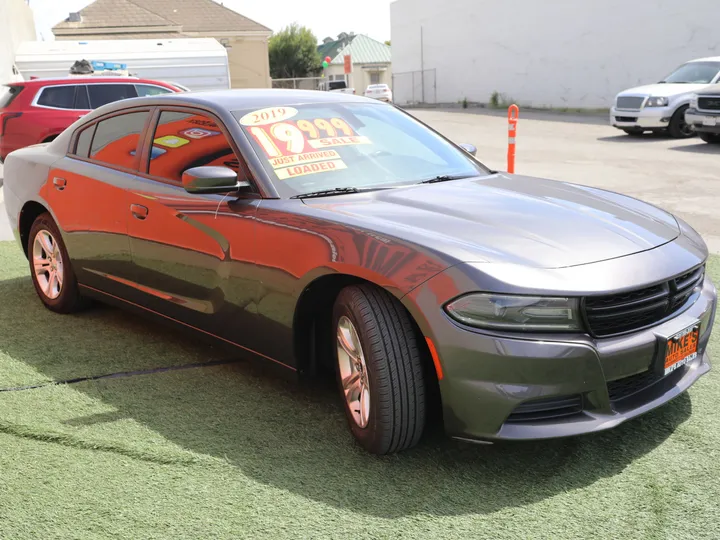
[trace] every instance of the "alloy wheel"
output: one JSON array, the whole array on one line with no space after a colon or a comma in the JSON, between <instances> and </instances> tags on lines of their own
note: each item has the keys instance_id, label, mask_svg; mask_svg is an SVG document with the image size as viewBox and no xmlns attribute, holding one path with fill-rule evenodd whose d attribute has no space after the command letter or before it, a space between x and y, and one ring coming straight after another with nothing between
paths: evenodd
<instances>
[{"instance_id":1,"label":"alloy wheel","mask_svg":"<svg viewBox=\"0 0 720 540\"><path fill-rule=\"evenodd\" d=\"M337 331L337 357L342 387L348 408L355 423L361 428L367 427L369 419L371 402L369 380L365 358L356 328L348 317L343 316L338 320Z\"/></svg>"},{"instance_id":2,"label":"alloy wheel","mask_svg":"<svg viewBox=\"0 0 720 540\"><path fill-rule=\"evenodd\" d=\"M58 298L62 291L64 276L62 255L58 244L52 234L47 229L40 229L36 235L33 242L33 248L32 253L35 276L40 289L45 296L49 299L54 300Z\"/></svg>"}]
</instances>

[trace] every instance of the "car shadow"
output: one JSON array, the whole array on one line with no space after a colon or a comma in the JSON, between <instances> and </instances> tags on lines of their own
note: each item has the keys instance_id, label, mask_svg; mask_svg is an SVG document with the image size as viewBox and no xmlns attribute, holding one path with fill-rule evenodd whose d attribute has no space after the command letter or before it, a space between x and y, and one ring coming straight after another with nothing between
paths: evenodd
<instances>
[{"instance_id":1,"label":"car shadow","mask_svg":"<svg viewBox=\"0 0 720 540\"><path fill-rule=\"evenodd\" d=\"M198 455L220 459L236 467L250 479L327 505L385 519L422 514L441 516L495 512L502 509L529 505L621 473L632 463L660 445L691 415L692 402L685 393L668 405L610 431L582 437L542 442L477 445L448 440L435 425L418 447L394 456L377 457L367 454L352 441L332 380L323 379L305 385L269 375L250 361L188 370L82 382L70 387L114 408L114 413L83 414L61 421L62 427L84 436L92 426L131 418L175 446ZM100 308L74 316L54 315L40 306L28 277L0 281L0 336L10 336L0 347L7 356L47 379L57 380L106 372L109 365L120 372L138 368L132 352L147 349L161 365L178 358L222 358L222 354L182 332L175 332L114 309ZM71 353L48 361L43 352L62 346L71 347ZM122 440L123 444L151 444L146 442Z\"/></svg>"},{"instance_id":2,"label":"car shadow","mask_svg":"<svg viewBox=\"0 0 720 540\"><path fill-rule=\"evenodd\" d=\"M633 136L625 134L621 134L610 136L600 137L596 140L603 142L609 142L627 144L637 143L641 144L674 139L670 135L664 132L651 132L649 133L645 133L641 135Z\"/></svg>"},{"instance_id":3,"label":"car shadow","mask_svg":"<svg viewBox=\"0 0 720 540\"><path fill-rule=\"evenodd\" d=\"M716 155L720 154L720 145L702 142L698 144L670 147L670 150L689 153L712 154Z\"/></svg>"}]
</instances>

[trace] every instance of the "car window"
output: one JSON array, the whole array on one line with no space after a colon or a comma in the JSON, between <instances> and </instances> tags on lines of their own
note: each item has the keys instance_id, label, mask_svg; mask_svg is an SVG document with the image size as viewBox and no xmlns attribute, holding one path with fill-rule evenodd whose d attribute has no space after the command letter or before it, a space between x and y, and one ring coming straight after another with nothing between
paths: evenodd
<instances>
[{"instance_id":1,"label":"car window","mask_svg":"<svg viewBox=\"0 0 720 540\"><path fill-rule=\"evenodd\" d=\"M148 171L150 175L180 183L184 171L190 168L200 166L227 166L240 174L241 169L238 158L235 154L228 140L214 119L206 115L182 112L163 111L160 116L153 139Z\"/></svg>"},{"instance_id":2,"label":"car window","mask_svg":"<svg viewBox=\"0 0 720 540\"><path fill-rule=\"evenodd\" d=\"M390 187L412 184L442 176L478 176L488 174L487 170L464 151L456 147L408 115L390 106L373 103L322 103L233 112L254 148L274 185L283 197L330 189L351 187L360 188Z\"/></svg>"},{"instance_id":3,"label":"car window","mask_svg":"<svg viewBox=\"0 0 720 540\"><path fill-rule=\"evenodd\" d=\"M166 88L152 85L136 84L135 86L137 93L139 97L158 95L172 93L172 91Z\"/></svg>"},{"instance_id":4,"label":"car window","mask_svg":"<svg viewBox=\"0 0 720 540\"><path fill-rule=\"evenodd\" d=\"M36 103L41 106L65 109L74 109L76 85L70 85L68 86L56 86L44 87L41 91Z\"/></svg>"},{"instance_id":5,"label":"car window","mask_svg":"<svg viewBox=\"0 0 720 540\"><path fill-rule=\"evenodd\" d=\"M74 108L80 110L87 110L91 109L89 101L88 91L86 85L77 85L76 90Z\"/></svg>"},{"instance_id":6,"label":"car window","mask_svg":"<svg viewBox=\"0 0 720 540\"><path fill-rule=\"evenodd\" d=\"M702 62L690 62L683 65L670 75L664 79L664 83L687 84L709 84L713 80L720 70L720 62L704 61Z\"/></svg>"},{"instance_id":7,"label":"car window","mask_svg":"<svg viewBox=\"0 0 720 540\"><path fill-rule=\"evenodd\" d=\"M135 168L135 158L141 134L149 114L147 111L122 114L98 122L92 142L90 154L91 159L112 165L127 168Z\"/></svg>"},{"instance_id":8,"label":"car window","mask_svg":"<svg viewBox=\"0 0 720 540\"><path fill-rule=\"evenodd\" d=\"M75 155L86 158L89 157L90 147L94 133L96 128L96 124L84 129L80 134L77 139Z\"/></svg>"},{"instance_id":9,"label":"car window","mask_svg":"<svg viewBox=\"0 0 720 540\"><path fill-rule=\"evenodd\" d=\"M90 102L92 109L97 108L106 104L125 99L136 97L138 95L134 85L130 84L90 84L88 87Z\"/></svg>"}]
</instances>

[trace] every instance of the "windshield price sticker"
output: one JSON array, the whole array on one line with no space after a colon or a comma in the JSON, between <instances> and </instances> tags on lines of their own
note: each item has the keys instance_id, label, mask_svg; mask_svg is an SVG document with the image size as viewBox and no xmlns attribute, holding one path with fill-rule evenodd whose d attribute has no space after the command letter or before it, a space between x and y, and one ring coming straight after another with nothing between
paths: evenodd
<instances>
[{"instance_id":1,"label":"windshield price sticker","mask_svg":"<svg viewBox=\"0 0 720 540\"><path fill-rule=\"evenodd\" d=\"M335 137L312 140L308 141L311 147L319 149L330 147L364 144L372 144L369 138L365 136L353 136L351 137Z\"/></svg>"},{"instance_id":2,"label":"windshield price sticker","mask_svg":"<svg viewBox=\"0 0 720 540\"><path fill-rule=\"evenodd\" d=\"M273 107L255 111L245 115L240 119L239 123L244 126L255 126L266 125L275 123L292 118L298 114L298 110L291 107Z\"/></svg>"},{"instance_id":3,"label":"windshield price sticker","mask_svg":"<svg viewBox=\"0 0 720 540\"><path fill-rule=\"evenodd\" d=\"M325 172L329 172L337 170L346 169L347 167L343 161L338 159L339 160L332 160L292 166L275 170L275 173L280 180L285 180L300 176Z\"/></svg>"},{"instance_id":4,"label":"windshield price sticker","mask_svg":"<svg viewBox=\"0 0 720 540\"><path fill-rule=\"evenodd\" d=\"M269 160L271 166L275 169L286 167L290 165L300 164L335 159L340 159L340 155L335 150L326 150L322 151L310 152L302 154L278 157Z\"/></svg>"}]
</instances>

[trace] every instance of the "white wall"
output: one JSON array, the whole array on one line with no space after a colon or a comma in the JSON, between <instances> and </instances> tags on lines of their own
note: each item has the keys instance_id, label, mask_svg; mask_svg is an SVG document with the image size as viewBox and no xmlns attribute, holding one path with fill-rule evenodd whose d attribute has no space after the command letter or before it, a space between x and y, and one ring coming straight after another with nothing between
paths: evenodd
<instances>
[{"instance_id":1,"label":"white wall","mask_svg":"<svg viewBox=\"0 0 720 540\"><path fill-rule=\"evenodd\" d=\"M399 73L421 69L420 30L423 26L424 68L437 68L437 102L456 102L463 99L487 103L494 90L505 94L521 104L535 106L599 108L609 106L617 92L639 84L656 82L686 60L707 56L720 56L720 1L712 0L476 0L398 0L391 5L393 71L396 75L394 92L396 101L401 103L410 100L410 78Z\"/></svg>"},{"instance_id":2,"label":"white wall","mask_svg":"<svg viewBox=\"0 0 720 540\"><path fill-rule=\"evenodd\" d=\"M36 35L32 10L26 4L25 0L0 0L0 85L10 81L12 76L12 67L16 50L21 41L36 40Z\"/></svg>"}]
</instances>

